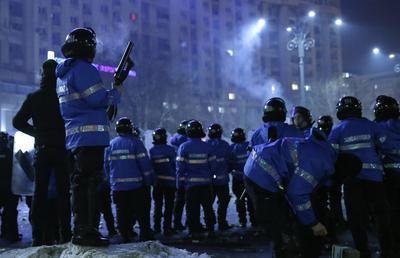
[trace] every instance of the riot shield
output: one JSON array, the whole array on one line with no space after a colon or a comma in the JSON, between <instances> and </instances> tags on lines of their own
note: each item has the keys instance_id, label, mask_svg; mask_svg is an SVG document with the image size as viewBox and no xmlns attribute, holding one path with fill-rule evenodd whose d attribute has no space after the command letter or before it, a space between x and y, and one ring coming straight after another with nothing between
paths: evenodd
<instances>
[{"instance_id":1,"label":"riot shield","mask_svg":"<svg viewBox=\"0 0 400 258\"><path fill-rule=\"evenodd\" d=\"M13 164L12 184L11 186L13 194L18 195L28 196L32 196L34 191L34 170L33 166L34 148L34 138L28 135L21 132L16 132L14 138Z\"/></svg>"}]
</instances>

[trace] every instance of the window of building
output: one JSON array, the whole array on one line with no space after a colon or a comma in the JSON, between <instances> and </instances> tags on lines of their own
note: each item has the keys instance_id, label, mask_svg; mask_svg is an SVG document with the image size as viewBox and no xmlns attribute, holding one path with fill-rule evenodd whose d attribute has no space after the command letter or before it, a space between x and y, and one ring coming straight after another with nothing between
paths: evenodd
<instances>
[{"instance_id":1,"label":"window of building","mask_svg":"<svg viewBox=\"0 0 400 258\"><path fill-rule=\"evenodd\" d=\"M79 0L70 0L70 4L76 7L78 7L79 3Z\"/></svg>"},{"instance_id":2,"label":"window of building","mask_svg":"<svg viewBox=\"0 0 400 258\"><path fill-rule=\"evenodd\" d=\"M90 15L92 14L92 10L90 5L87 3L83 3L82 10L83 15Z\"/></svg>"},{"instance_id":3,"label":"window of building","mask_svg":"<svg viewBox=\"0 0 400 258\"><path fill-rule=\"evenodd\" d=\"M114 11L113 14L113 22L121 22L121 17L119 12L118 11Z\"/></svg>"},{"instance_id":4,"label":"window of building","mask_svg":"<svg viewBox=\"0 0 400 258\"><path fill-rule=\"evenodd\" d=\"M120 6L121 4L120 0L113 0L112 2L113 6Z\"/></svg>"},{"instance_id":5,"label":"window of building","mask_svg":"<svg viewBox=\"0 0 400 258\"><path fill-rule=\"evenodd\" d=\"M38 10L38 14L41 19L43 19L47 20L47 11L46 7L39 7Z\"/></svg>"},{"instance_id":6,"label":"window of building","mask_svg":"<svg viewBox=\"0 0 400 258\"><path fill-rule=\"evenodd\" d=\"M62 41L61 43L61 36L59 32L54 32L52 35L52 44L55 45L61 45Z\"/></svg>"},{"instance_id":7,"label":"window of building","mask_svg":"<svg viewBox=\"0 0 400 258\"><path fill-rule=\"evenodd\" d=\"M15 22L11 22L10 25L11 29L15 31L22 32L23 30L23 25L20 23Z\"/></svg>"},{"instance_id":8,"label":"window of building","mask_svg":"<svg viewBox=\"0 0 400 258\"><path fill-rule=\"evenodd\" d=\"M157 19L168 21L169 19L169 13L167 8L164 8L160 7L158 8L157 9L157 13L156 11Z\"/></svg>"},{"instance_id":9,"label":"window of building","mask_svg":"<svg viewBox=\"0 0 400 258\"><path fill-rule=\"evenodd\" d=\"M71 25L76 26L78 25L78 18L76 16L72 16L71 15L70 20Z\"/></svg>"},{"instance_id":10,"label":"window of building","mask_svg":"<svg viewBox=\"0 0 400 258\"><path fill-rule=\"evenodd\" d=\"M169 52L170 50L170 44L168 39L160 38L158 40L158 46L159 50Z\"/></svg>"},{"instance_id":11,"label":"window of building","mask_svg":"<svg viewBox=\"0 0 400 258\"><path fill-rule=\"evenodd\" d=\"M10 17L23 17L23 6L21 2L17 1L10 1L9 5L9 9Z\"/></svg>"},{"instance_id":12,"label":"window of building","mask_svg":"<svg viewBox=\"0 0 400 258\"><path fill-rule=\"evenodd\" d=\"M102 15L107 16L108 16L109 12L109 9L107 5L102 5L100 6L100 10L102 14Z\"/></svg>"},{"instance_id":13,"label":"window of building","mask_svg":"<svg viewBox=\"0 0 400 258\"><path fill-rule=\"evenodd\" d=\"M60 26L61 24L60 13L53 13L52 16L52 25L55 26Z\"/></svg>"},{"instance_id":14,"label":"window of building","mask_svg":"<svg viewBox=\"0 0 400 258\"><path fill-rule=\"evenodd\" d=\"M10 43L9 46L10 61L11 60L23 60L24 56L24 53L22 45L14 43Z\"/></svg>"},{"instance_id":15,"label":"window of building","mask_svg":"<svg viewBox=\"0 0 400 258\"><path fill-rule=\"evenodd\" d=\"M51 3L53 6L60 6L61 5L60 0L52 0Z\"/></svg>"}]
</instances>

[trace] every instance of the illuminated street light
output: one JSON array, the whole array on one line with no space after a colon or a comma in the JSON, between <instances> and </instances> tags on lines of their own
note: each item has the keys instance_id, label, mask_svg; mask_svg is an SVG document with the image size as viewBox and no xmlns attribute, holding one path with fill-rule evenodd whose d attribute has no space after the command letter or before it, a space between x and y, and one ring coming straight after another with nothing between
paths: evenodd
<instances>
[{"instance_id":1,"label":"illuminated street light","mask_svg":"<svg viewBox=\"0 0 400 258\"><path fill-rule=\"evenodd\" d=\"M263 28L266 24L266 20L262 18L257 21L257 26L261 28Z\"/></svg>"},{"instance_id":2,"label":"illuminated street light","mask_svg":"<svg viewBox=\"0 0 400 258\"><path fill-rule=\"evenodd\" d=\"M47 52L47 59L55 59L55 52L50 50L48 51Z\"/></svg>"},{"instance_id":3,"label":"illuminated street light","mask_svg":"<svg viewBox=\"0 0 400 258\"><path fill-rule=\"evenodd\" d=\"M232 57L233 55L234 57L234 51L231 49L227 49L226 52L228 55Z\"/></svg>"},{"instance_id":4,"label":"illuminated street light","mask_svg":"<svg viewBox=\"0 0 400 258\"><path fill-rule=\"evenodd\" d=\"M235 93L229 93L228 95L228 99L231 100L235 100L236 98Z\"/></svg>"},{"instance_id":5,"label":"illuminated street light","mask_svg":"<svg viewBox=\"0 0 400 258\"><path fill-rule=\"evenodd\" d=\"M310 10L308 13L308 17L313 18L316 16L316 12L314 10Z\"/></svg>"},{"instance_id":6,"label":"illuminated street light","mask_svg":"<svg viewBox=\"0 0 400 258\"><path fill-rule=\"evenodd\" d=\"M291 87L293 91L295 91L299 89L299 85L296 83L292 83Z\"/></svg>"},{"instance_id":7,"label":"illuminated street light","mask_svg":"<svg viewBox=\"0 0 400 258\"><path fill-rule=\"evenodd\" d=\"M395 54L389 54L389 59L393 59L397 56Z\"/></svg>"},{"instance_id":8,"label":"illuminated street light","mask_svg":"<svg viewBox=\"0 0 400 258\"><path fill-rule=\"evenodd\" d=\"M343 24L343 20L339 18L337 18L334 23L335 23L336 26L342 26Z\"/></svg>"},{"instance_id":9,"label":"illuminated street light","mask_svg":"<svg viewBox=\"0 0 400 258\"><path fill-rule=\"evenodd\" d=\"M380 54L380 49L376 47L374 48L373 48L372 52L375 56L376 55Z\"/></svg>"},{"instance_id":10,"label":"illuminated street light","mask_svg":"<svg viewBox=\"0 0 400 258\"><path fill-rule=\"evenodd\" d=\"M291 27L287 27L286 30L288 32L292 32L293 30L293 28Z\"/></svg>"}]
</instances>

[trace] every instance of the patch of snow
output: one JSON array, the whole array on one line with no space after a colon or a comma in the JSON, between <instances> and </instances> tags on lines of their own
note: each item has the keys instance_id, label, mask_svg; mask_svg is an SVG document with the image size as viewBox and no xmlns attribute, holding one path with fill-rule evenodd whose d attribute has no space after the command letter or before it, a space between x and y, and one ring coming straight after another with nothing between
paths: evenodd
<instances>
[{"instance_id":1,"label":"patch of snow","mask_svg":"<svg viewBox=\"0 0 400 258\"><path fill-rule=\"evenodd\" d=\"M182 258L186 257L197 258L209 258L210 256L206 254L191 253L185 250L166 246L157 241L148 241L146 242L135 243L116 245L111 245L107 247L87 247L74 245L70 243L62 245L32 247L21 249L14 249L0 253L0 257L30 258L48 258L52 257L67 258L73 258L77 257L88 258L104 258L108 257L115 258L126 258L130 257L151 258L165 258L169 257Z\"/></svg>"}]
</instances>

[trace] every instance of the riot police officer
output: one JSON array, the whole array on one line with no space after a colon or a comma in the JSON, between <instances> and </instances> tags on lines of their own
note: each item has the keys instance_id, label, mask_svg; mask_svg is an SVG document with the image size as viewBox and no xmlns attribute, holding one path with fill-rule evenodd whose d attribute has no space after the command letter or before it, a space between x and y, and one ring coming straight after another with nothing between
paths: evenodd
<instances>
[{"instance_id":1,"label":"riot police officer","mask_svg":"<svg viewBox=\"0 0 400 258\"><path fill-rule=\"evenodd\" d=\"M273 222L270 227L276 257L286 257L282 240L282 233L285 222L286 207L284 199L288 200L298 220L298 236L302 257L313 258L319 257L321 242L320 236L325 236L327 233L326 229L314 212L311 202L311 195L320 183L333 175L336 154L322 134L313 129L307 139L297 138L284 138L269 144L259 145L254 147L245 165L244 170L247 189L258 210L261 205L271 217Z\"/></svg>"},{"instance_id":2,"label":"riot police officer","mask_svg":"<svg viewBox=\"0 0 400 258\"><path fill-rule=\"evenodd\" d=\"M400 171L400 153L399 149L400 143L400 133L399 106L397 100L389 96L382 95L377 97L375 107L374 106L375 121L381 125L385 129L387 138L383 146L382 154L384 154L383 163L385 174L385 182L388 199L390 205L391 223L394 234L395 246L400 247Z\"/></svg>"},{"instance_id":3,"label":"riot police officer","mask_svg":"<svg viewBox=\"0 0 400 258\"><path fill-rule=\"evenodd\" d=\"M357 156L362 161L362 169L359 175L355 178L344 183L344 196L349 225L356 247L360 252L362 258L368 258L372 256L368 246L367 227L369 210L366 208L370 206L378 224L378 234L382 252L382 257L391 257L391 253L393 247L392 243L387 201L384 190L383 179L383 169L382 164L377 152L385 142L386 138L384 130L375 123L365 118L362 118L362 109L360 101L356 98L351 96L345 96L339 100L336 106L337 113L337 117L341 122L333 128L329 138L330 142L339 153L349 153Z\"/></svg>"},{"instance_id":4,"label":"riot police officer","mask_svg":"<svg viewBox=\"0 0 400 258\"><path fill-rule=\"evenodd\" d=\"M317 121L317 128L324 132L327 137L329 137L329 135L332 129L333 125L333 120L331 116L327 115L322 115L324 116L320 116Z\"/></svg>"},{"instance_id":5,"label":"riot police officer","mask_svg":"<svg viewBox=\"0 0 400 258\"><path fill-rule=\"evenodd\" d=\"M13 119L13 124L15 128L25 133L35 137L35 159L34 164L35 174L34 178L35 182L35 187L32 205L32 246L37 246L45 244L46 234L45 228L47 222L43 213L46 211L47 196L50 174L53 169L56 180L57 198L57 210L60 226L60 242L64 243L69 241L71 237L70 226L69 181L69 177L67 169L67 152L65 146L65 135L64 122L61 115L56 90L56 78L55 73L57 62L53 60L48 60L43 63L42 70L42 76L40 84L40 89L28 95L21 107ZM32 124L27 123L32 118Z\"/></svg>"},{"instance_id":6,"label":"riot police officer","mask_svg":"<svg viewBox=\"0 0 400 258\"><path fill-rule=\"evenodd\" d=\"M285 123L287 111L285 101L281 98L275 97L266 101L263 111L263 115L262 119L264 123L260 128L255 131L251 138L250 143L251 147L268 142L268 128L273 125L277 131L277 138L288 137L303 137L302 133L298 130L292 125Z\"/></svg>"},{"instance_id":7,"label":"riot police officer","mask_svg":"<svg viewBox=\"0 0 400 258\"><path fill-rule=\"evenodd\" d=\"M232 143L230 147L229 168L232 175L232 190L236 197L236 208L239 218L239 222L242 227L246 227L247 221L247 211L249 214L250 221L252 226L256 226L256 223L254 215L254 211L252 203L247 194L242 195L245 188L243 180L244 180L244 173L243 175L244 166L249 155L248 151L248 147L249 143L246 139L245 131L241 128L235 128L231 133L231 139Z\"/></svg>"},{"instance_id":8,"label":"riot police officer","mask_svg":"<svg viewBox=\"0 0 400 258\"><path fill-rule=\"evenodd\" d=\"M116 204L118 228L124 243L131 242L133 222L134 217L138 220L140 228L140 240L144 241L154 239L150 227L150 211L151 203L149 187L153 182L153 173L149 157L142 141L132 135L132 123L130 119L123 117L116 122L116 129L118 136L111 140L110 145L105 152L105 170L109 175L114 203Z\"/></svg>"},{"instance_id":9,"label":"riot police officer","mask_svg":"<svg viewBox=\"0 0 400 258\"><path fill-rule=\"evenodd\" d=\"M158 128L153 133L153 142L154 146L150 149L150 159L151 159L155 175L155 181L153 190L154 208L154 231L158 233L161 232L161 218L164 217L163 228L164 235L170 235L174 233L172 229L172 218L175 194L176 190L176 153L174 148L167 144L167 134L165 128ZM163 203L165 204L163 213Z\"/></svg>"},{"instance_id":10,"label":"riot police officer","mask_svg":"<svg viewBox=\"0 0 400 258\"><path fill-rule=\"evenodd\" d=\"M188 123L186 130L188 140L179 147L177 154L177 172L177 188L184 187L186 191L187 219L190 237L194 238L198 238L201 231L200 216L200 206L202 206L204 213L204 217L207 229L210 237L214 236L215 216L212 205L213 201L212 184L212 171L216 171L216 158L211 145L200 140L205 136L201 123L195 120L193 120ZM184 181L178 179L184 177Z\"/></svg>"},{"instance_id":11,"label":"riot police officer","mask_svg":"<svg viewBox=\"0 0 400 258\"><path fill-rule=\"evenodd\" d=\"M174 207L174 229L177 230L181 230L185 229L185 226L183 226L182 221L182 217L183 211L185 204L185 191L184 187L182 187L177 189L175 198ZM189 122L189 120L183 120L179 125L177 131L172 137L170 141L171 145L175 147L176 150L178 150L179 146L183 143L187 141L186 131L186 127ZM184 178L183 177L178 180L184 180Z\"/></svg>"},{"instance_id":12,"label":"riot police officer","mask_svg":"<svg viewBox=\"0 0 400 258\"><path fill-rule=\"evenodd\" d=\"M218 207L217 212L218 230L223 231L231 228L232 226L227 223L226 216L227 210L229 203L230 199L229 182L229 171L228 162L230 151L229 144L225 140L221 139L223 131L221 125L215 123L208 126L208 138L210 138L205 141L210 144L213 148L214 153L216 157L216 161L218 169L216 171L212 171L213 173L213 201L218 197Z\"/></svg>"},{"instance_id":13,"label":"riot police officer","mask_svg":"<svg viewBox=\"0 0 400 258\"><path fill-rule=\"evenodd\" d=\"M21 240L18 230L18 225L17 221L18 213L17 209L19 198L18 196L13 194L11 184L12 180L13 158L13 146L14 138L5 132L0 132L0 210L2 207L1 220L1 233L0 237L7 240L12 243Z\"/></svg>"},{"instance_id":14,"label":"riot police officer","mask_svg":"<svg viewBox=\"0 0 400 258\"><path fill-rule=\"evenodd\" d=\"M113 82L111 91L104 88L99 72L92 64L96 51L96 34L91 28L76 28L68 34L61 50L63 54L67 59L58 65L56 73L58 78L57 90L62 116L65 122L66 146L72 153L75 163L72 175L72 203L74 215L74 228L72 242L79 245L108 245L108 239L102 237L96 228L99 214L97 204L97 186L101 179L101 173L104 161L104 148L109 145L109 125L108 116L106 111L108 107L118 104L122 85L121 81ZM128 76L128 70L123 76L122 80Z\"/></svg>"},{"instance_id":15,"label":"riot police officer","mask_svg":"<svg viewBox=\"0 0 400 258\"><path fill-rule=\"evenodd\" d=\"M292 111L292 113L291 117L292 123L298 130L302 131L305 137L308 136L310 130L314 122L311 114L310 110L302 106L295 106Z\"/></svg>"}]
</instances>

